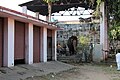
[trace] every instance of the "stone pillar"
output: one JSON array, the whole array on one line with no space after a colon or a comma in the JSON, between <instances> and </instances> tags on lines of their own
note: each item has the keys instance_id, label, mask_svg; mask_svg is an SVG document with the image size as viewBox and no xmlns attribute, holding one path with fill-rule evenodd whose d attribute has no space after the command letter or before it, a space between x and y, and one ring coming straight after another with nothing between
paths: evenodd
<instances>
[{"instance_id":1,"label":"stone pillar","mask_svg":"<svg viewBox=\"0 0 120 80\"><path fill-rule=\"evenodd\" d=\"M57 31L56 30L52 30L52 60L56 60L55 61L57 60L57 54L56 49L57 49L56 47L57 43L56 45L57 37L56 39L57 35Z\"/></svg>"},{"instance_id":2,"label":"stone pillar","mask_svg":"<svg viewBox=\"0 0 120 80\"><path fill-rule=\"evenodd\" d=\"M5 18L4 23L4 59L3 66L9 67L14 66L14 19L10 18Z\"/></svg>"},{"instance_id":3,"label":"stone pillar","mask_svg":"<svg viewBox=\"0 0 120 80\"><path fill-rule=\"evenodd\" d=\"M108 49L108 37L107 30L108 32L107 19L105 6L105 2L102 2L100 6L100 11L102 14L101 18L100 19L100 44L104 45L103 46L103 60L105 60L107 58L108 52L107 53Z\"/></svg>"},{"instance_id":4,"label":"stone pillar","mask_svg":"<svg viewBox=\"0 0 120 80\"><path fill-rule=\"evenodd\" d=\"M27 6L23 6L22 8L22 12L26 14L27 14Z\"/></svg>"},{"instance_id":5,"label":"stone pillar","mask_svg":"<svg viewBox=\"0 0 120 80\"><path fill-rule=\"evenodd\" d=\"M33 24L29 23L27 25L26 23L25 30L25 62L28 64L32 64L33 62Z\"/></svg>"},{"instance_id":6,"label":"stone pillar","mask_svg":"<svg viewBox=\"0 0 120 80\"><path fill-rule=\"evenodd\" d=\"M41 27L41 61L43 62L47 62L47 28L43 27L42 29Z\"/></svg>"}]
</instances>

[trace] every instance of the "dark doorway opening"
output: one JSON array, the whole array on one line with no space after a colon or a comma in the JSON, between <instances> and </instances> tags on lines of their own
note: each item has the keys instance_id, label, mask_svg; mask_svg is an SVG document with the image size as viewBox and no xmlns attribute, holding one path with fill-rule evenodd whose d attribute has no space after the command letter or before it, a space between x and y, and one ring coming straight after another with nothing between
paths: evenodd
<instances>
[{"instance_id":1,"label":"dark doorway opening","mask_svg":"<svg viewBox=\"0 0 120 80\"><path fill-rule=\"evenodd\" d=\"M25 64L25 59L17 59L19 60L14 60L14 65L23 64Z\"/></svg>"},{"instance_id":2,"label":"dark doorway opening","mask_svg":"<svg viewBox=\"0 0 120 80\"><path fill-rule=\"evenodd\" d=\"M4 66L3 65L3 40L4 42L3 37L3 28L4 24L2 23L4 23L4 19L0 17L0 67Z\"/></svg>"},{"instance_id":3,"label":"dark doorway opening","mask_svg":"<svg viewBox=\"0 0 120 80\"><path fill-rule=\"evenodd\" d=\"M35 26L34 24L33 31L33 62L35 63L39 63L40 61L40 27L39 26Z\"/></svg>"},{"instance_id":4,"label":"dark doorway opening","mask_svg":"<svg viewBox=\"0 0 120 80\"><path fill-rule=\"evenodd\" d=\"M50 61L52 60L52 37L47 37L47 60Z\"/></svg>"},{"instance_id":5,"label":"dark doorway opening","mask_svg":"<svg viewBox=\"0 0 120 80\"><path fill-rule=\"evenodd\" d=\"M15 42L14 46L15 44L14 49L14 61L15 65L18 64L25 64L25 23L17 21L15 21Z\"/></svg>"},{"instance_id":6,"label":"dark doorway opening","mask_svg":"<svg viewBox=\"0 0 120 80\"><path fill-rule=\"evenodd\" d=\"M0 67L4 66L3 65L3 40L4 42L3 37L3 30L4 24L3 25L4 21L4 20L1 16L0 19Z\"/></svg>"}]
</instances>

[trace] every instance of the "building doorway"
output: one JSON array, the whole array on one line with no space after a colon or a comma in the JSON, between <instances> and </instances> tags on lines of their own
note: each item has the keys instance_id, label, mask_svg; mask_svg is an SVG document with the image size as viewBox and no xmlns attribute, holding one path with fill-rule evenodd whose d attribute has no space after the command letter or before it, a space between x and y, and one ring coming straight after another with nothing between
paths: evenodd
<instances>
[{"instance_id":1,"label":"building doorway","mask_svg":"<svg viewBox=\"0 0 120 80\"><path fill-rule=\"evenodd\" d=\"M0 17L0 67L3 66L3 29L4 23L3 25L4 21L3 22L4 19Z\"/></svg>"},{"instance_id":2,"label":"building doorway","mask_svg":"<svg viewBox=\"0 0 120 80\"><path fill-rule=\"evenodd\" d=\"M35 63L39 63L40 61L40 27L38 26L34 26L33 29L33 62Z\"/></svg>"},{"instance_id":3,"label":"building doorway","mask_svg":"<svg viewBox=\"0 0 120 80\"><path fill-rule=\"evenodd\" d=\"M14 61L15 65L18 64L25 64L25 23L17 21L15 21L15 42L14 55Z\"/></svg>"}]
</instances>

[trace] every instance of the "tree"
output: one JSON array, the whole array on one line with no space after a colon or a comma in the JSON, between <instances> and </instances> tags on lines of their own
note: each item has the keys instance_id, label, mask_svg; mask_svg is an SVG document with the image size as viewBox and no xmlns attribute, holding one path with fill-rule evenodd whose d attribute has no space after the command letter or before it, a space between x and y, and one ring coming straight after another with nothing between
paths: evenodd
<instances>
[{"instance_id":1,"label":"tree","mask_svg":"<svg viewBox=\"0 0 120 80\"><path fill-rule=\"evenodd\" d=\"M108 6L107 4L108 8L108 12L111 18L110 19L112 23L112 25L117 24L117 25L120 24L120 20L119 22L120 16L120 0L113 0L115 1L111 0L108 0Z\"/></svg>"},{"instance_id":2,"label":"tree","mask_svg":"<svg viewBox=\"0 0 120 80\"><path fill-rule=\"evenodd\" d=\"M116 0L112 1L113 0L108 0L108 5L107 3L108 10L107 11L109 14L108 13L109 17L109 22L110 28L109 26L108 34L110 42L110 44L113 48L115 54L117 47L118 44L119 46L118 41L120 41L120 0Z\"/></svg>"},{"instance_id":3,"label":"tree","mask_svg":"<svg viewBox=\"0 0 120 80\"><path fill-rule=\"evenodd\" d=\"M112 50L115 50L112 52L116 53L118 45L119 45L118 42L119 40L120 42L120 25L115 24L114 26L113 24L111 28L109 28L109 35L108 33L109 36L110 44L112 48Z\"/></svg>"},{"instance_id":4,"label":"tree","mask_svg":"<svg viewBox=\"0 0 120 80\"><path fill-rule=\"evenodd\" d=\"M109 29L109 38L112 39L116 40L120 40L120 25L115 25Z\"/></svg>"},{"instance_id":5,"label":"tree","mask_svg":"<svg viewBox=\"0 0 120 80\"><path fill-rule=\"evenodd\" d=\"M44 0L47 4L48 2L48 14L49 20L47 21L51 22L51 18L52 8L52 3L56 1L60 1L58 0Z\"/></svg>"},{"instance_id":6,"label":"tree","mask_svg":"<svg viewBox=\"0 0 120 80\"><path fill-rule=\"evenodd\" d=\"M86 35L81 35L79 36L78 37L78 43L79 43L77 47L77 50L80 55L82 52L82 55L84 55L85 62L89 61L88 60L89 53L88 55L89 47L89 45L90 39L88 35L84 36ZM81 53L79 53L79 52L80 52Z\"/></svg>"},{"instance_id":7,"label":"tree","mask_svg":"<svg viewBox=\"0 0 120 80\"><path fill-rule=\"evenodd\" d=\"M108 22L108 33L110 44L114 49L115 51L113 52L116 52L116 48L118 44L117 44L119 40L120 42L120 0L113 0L115 1L112 0L96 0L97 4L95 14L94 12L95 16L101 16L100 13L100 5L102 1L104 1L105 2L106 14Z\"/></svg>"},{"instance_id":8,"label":"tree","mask_svg":"<svg viewBox=\"0 0 120 80\"><path fill-rule=\"evenodd\" d=\"M111 35L109 35L111 39L112 38L118 40L120 40L119 38L120 34L120 0L114 0L114 2L111 2L111 0L107 0L109 1L108 8L108 12L110 17L109 21L111 26L109 30L110 33L111 31ZM112 33L115 32L117 33L113 35Z\"/></svg>"}]
</instances>

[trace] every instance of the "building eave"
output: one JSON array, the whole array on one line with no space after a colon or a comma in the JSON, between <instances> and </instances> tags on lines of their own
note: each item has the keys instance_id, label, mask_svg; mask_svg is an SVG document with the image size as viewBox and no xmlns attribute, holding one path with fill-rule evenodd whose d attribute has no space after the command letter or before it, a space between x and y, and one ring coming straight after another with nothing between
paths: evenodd
<instances>
[{"instance_id":1,"label":"building eave","mask_svg":"<svg viewBox=\"0 0 120 80\"><path fill-rule=\"evenodd\" d=\"M20 12L13 10L0 6L0 16L4 17L8 17L13 18L16 20L23 22L29 23L33 23L35 25L42 27L47 27L49 29L56 29L57 30L58 29L57 26L46 21L41 20L34 17Z\"/></svg>"}]
</instances>

